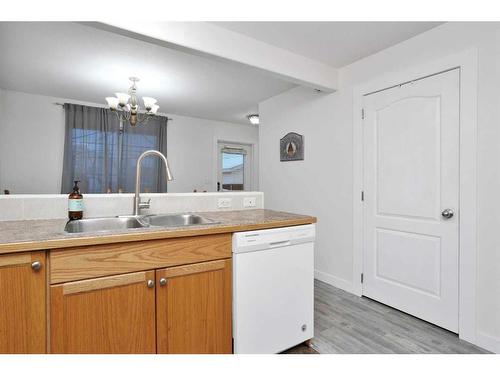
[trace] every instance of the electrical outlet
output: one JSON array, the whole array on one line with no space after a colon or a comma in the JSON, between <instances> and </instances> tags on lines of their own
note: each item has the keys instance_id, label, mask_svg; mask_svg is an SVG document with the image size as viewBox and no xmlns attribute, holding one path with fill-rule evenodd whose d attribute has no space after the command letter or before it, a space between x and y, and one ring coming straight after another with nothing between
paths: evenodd
<instances>
[{"instance_id":1,"label":"electrical outlet","mask_svg":"<svg viewBox=\"0 0 500 375\"><path fill-rule=\"evenodd\" d=\"M256 197L245 197L243 202L243 206L246 207L255 207L256 205Z\"/></svg>"},{"instance_id":2,"label":"electrical outlet","mask_svg":"<svg viewBox=\"0 0 500 375\"><path fill-rule=\"evenodd\" d=\"M218 208L231 208L232 206L232 198L219 198L218 201Z\"/></svg>"}]
</instances>

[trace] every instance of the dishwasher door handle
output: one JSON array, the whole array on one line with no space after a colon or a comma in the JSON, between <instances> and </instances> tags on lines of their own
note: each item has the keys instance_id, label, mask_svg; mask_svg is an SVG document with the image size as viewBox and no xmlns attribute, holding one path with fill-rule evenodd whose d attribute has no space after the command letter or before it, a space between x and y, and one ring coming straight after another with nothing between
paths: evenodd
<instances>
[{"instance_id":1,"label":"dishwasher door handle","mask_svg":"<svg viewBox=\"0 0 500 375\"><path fill-rule=\"evenodd\" d=\"M287 245L290 244L290 240L284 240L282 241L271 242L270 241L269 246L272 247L283 245Z\"/></svg>"}]
</instances>

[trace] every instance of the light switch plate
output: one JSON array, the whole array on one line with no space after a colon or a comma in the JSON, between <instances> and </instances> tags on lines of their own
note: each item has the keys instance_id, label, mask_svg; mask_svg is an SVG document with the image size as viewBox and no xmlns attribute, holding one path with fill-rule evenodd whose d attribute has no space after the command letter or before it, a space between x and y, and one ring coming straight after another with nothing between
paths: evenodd
<instances>
[{"instance_id":1,"label":"light switch plate","mask_svg":"<svg viewBox=\"0 0 500 375\"><path fill-rule=\"evenodd\" d=\"M232 206L232 198L219 198L218 201L218 208L231 208Z\"/></svg>"},{"instance_id":2,"label":"light switch plate","mask_svg":"<svg viewBox=\"0 0 500 375\"><path fill-rule=\"evenodd\" d=\"M243 203L243 205L245 208L250 207L255 207L256 205L256 197L245 197Z\"/></svg>"}]
</instances>

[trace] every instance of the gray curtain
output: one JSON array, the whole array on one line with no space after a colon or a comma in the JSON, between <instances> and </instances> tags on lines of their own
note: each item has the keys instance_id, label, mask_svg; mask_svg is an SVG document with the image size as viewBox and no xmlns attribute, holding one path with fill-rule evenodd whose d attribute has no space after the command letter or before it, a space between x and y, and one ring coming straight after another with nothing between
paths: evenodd
<instances>
[{"instance_id":1,"label":"gray curtain","mask_svg":"<svg viewBox=\"0 0 500 375\"><path fill-rule=\"evenodd\" d=\"M71 104L64 104L65 114L65 137L64 156L61 193L66 194L71 191L74 180L80 180L81 193L133 192L135 188L135 167L138 156L147 149L155 149L167 155L166 131L168 118L157 116L151 117L147 124L132 127L126 122L121 131L118 116L108 109ZM156 158L147 158L143 161L142 178L142 190L148 192L167 192L164 168Z\"/></svg>"},{"instance_id":2,"label":"gray curtain","mask_svg":"<svg viewBox=\"0 0 500 375\"><path fill-rule=\"evenodd\" d=\"M136 168L136 163L138 158L142 152L153 149L161 152L167 156L167 125L168 119L165 117L155 116L150 118L146 124L133 127L127 122L124 125L121 152L120 183L129 192L133 192L135 188ZM142 161L141 178L141 191L148 192L154 193L167 192L167 184L163 162L156 157L147 157Z\"/></svg>"}]
</instances>

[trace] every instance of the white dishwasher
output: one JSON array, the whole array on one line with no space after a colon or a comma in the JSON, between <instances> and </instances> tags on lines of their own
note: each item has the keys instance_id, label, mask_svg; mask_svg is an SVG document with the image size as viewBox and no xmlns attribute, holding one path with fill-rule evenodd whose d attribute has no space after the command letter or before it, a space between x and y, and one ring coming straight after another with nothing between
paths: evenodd
<instances>
[{"instance_id":1,"label":"white dishwasher","mask_svg":"<svg viewBox=\"0 0 500 375\"><path fill-rule=\"evenodd\" d=\"M234 354L250 353L257 353L261 354L281 352L313 337L314 291L314 254L315 224L290 227L235 233L233 237L233 326Z\"/></svg>"}]
</instances>

